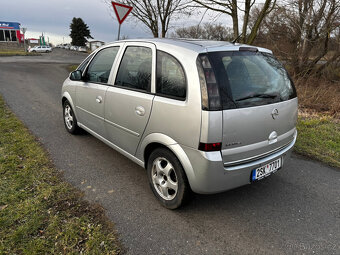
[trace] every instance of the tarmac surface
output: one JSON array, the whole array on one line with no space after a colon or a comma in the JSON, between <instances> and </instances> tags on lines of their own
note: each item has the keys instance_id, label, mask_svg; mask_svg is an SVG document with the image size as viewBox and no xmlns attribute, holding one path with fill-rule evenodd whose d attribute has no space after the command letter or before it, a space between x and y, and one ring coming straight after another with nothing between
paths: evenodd
<instances>
[{"instance_id":1,"label":"tarmac surface","mask_svg":"<svg viewBox=\"0 0 340 255\"><path fill-rule=\"evenodd\" d=\"M256 183L216 195L195 195L192 202L183 208L173 211L163 208L154 197L149 187L145 170L95 138L88 134L72 136L65 130L62 117L61 86L68 73L66 69L68 63L78 63L85 58L86 54L57 49L50 53L35 57L0 57L0 93L14 113L18 116L45 147L56 167L62 171L66 180L83 191L87 200L101 204L107 211L107 215L114 223L128 254L340 254L340 170L294 155L290 161L286 162L284 168L266 179Z\"/></svg>"}]
</instances>

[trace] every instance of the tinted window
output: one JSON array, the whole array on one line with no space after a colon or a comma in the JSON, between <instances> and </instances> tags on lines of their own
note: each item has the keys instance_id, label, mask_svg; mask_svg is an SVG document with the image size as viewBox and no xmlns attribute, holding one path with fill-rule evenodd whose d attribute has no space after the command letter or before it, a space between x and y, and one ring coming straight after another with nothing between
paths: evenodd
<instances>
[{"instance_id":1,"label":"tinted window","mask_svg":"<svg viewBox=\"0 0 340 255\"><path fill-rule=\"evenodd\" d=\"M118 52L119 48L120 47L109 47L111 48L106 48L98 52L89 65L86 75L86 79L88 82L92 82L107 83L113 63Z\"/></svg>"},{"instance_id":2,"label":"tinted window","mask_svg":"<svg viewBox=\"0 0 340 255\"><path fill-rule=\"evenodd\" d=\"M4 30L0 30L0 41L5 41Z\"/></svg>"},{"instance_id":3,"label":"tinted window","mask_svg":"<svg viewBox=\"0 0 340 255\"><path fill-rule=\"evenodd\" d=\"M17 31L13 31L12 29L11 34L12 41L17 41L16 32Z\"/></svg>"},{"instance_id":4,"label":"tinted window","mask_svg":"<svg viewBox=\"0 0 340 255\"><path fill-rule=\"evenodd\" d=\"M145 47L138 47L132 46L134 47L127 47L121 62L117 76L115 84L121 86L141 90L150 91L151 83L152 59L152 49Z\"/></svg>"},{"instance_id":5,"label":"tinted window","mask_svg":"<svg viewBox=\"0 0 340 255\"><path fill-rule=\"evenodd\" d=\"M274 103L290 99L296 96L295 88L284 67L270 54L255 52L240 52L219 52L209 53L209 58L212 63L214 70L219 85L223 108L226 109L228 104L228 100L232 100L236 107L240 108Z\"/></svg>"},{"instance_id":6,"label":"tinted window","mask_svg":"<svg viewBox=\"0 0 340 255\"><path fill-rule=\"evenodd\" d=\"M180 63L172 56L166 53L161 51L157 51L157 77L156 92L163 95L171 96L184 99L186 96L186 80L184 71Z\"/></svg>"},{"instance_id":7,"label":"tinted window","mask_svg":"<svg viewBox=\"0 0 340 255\"><path fill-rule=\"evenodd\" d=\"M10 31L8 30L4 30L5 34L5 41L10 41L11 40L10 37Z\"/></svg>"}]
</instances>

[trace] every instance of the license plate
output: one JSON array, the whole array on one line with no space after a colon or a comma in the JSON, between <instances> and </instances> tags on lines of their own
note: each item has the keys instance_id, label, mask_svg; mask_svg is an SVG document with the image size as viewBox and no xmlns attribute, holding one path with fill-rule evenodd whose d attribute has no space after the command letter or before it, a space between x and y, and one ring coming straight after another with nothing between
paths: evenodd
<instances>
[{"instance_id":1,"label":"license plate","mask_svg":"<svg viewBox=\"0 0 340 255\"><path fill-rule=\"evenodd\" d=\"M282 158L278 158L278 159L265 165L253 170L252 171L252 178L251 176L252 181L259 180L264 178L277 171L282 165Z\"/></svg>"}]
</instances>

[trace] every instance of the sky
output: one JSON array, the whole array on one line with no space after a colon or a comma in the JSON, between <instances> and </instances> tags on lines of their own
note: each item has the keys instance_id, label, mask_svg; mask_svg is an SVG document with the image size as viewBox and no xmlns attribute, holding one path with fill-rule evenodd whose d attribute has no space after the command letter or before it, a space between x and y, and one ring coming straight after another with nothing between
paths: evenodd
<instances>
[{"instance_id":1,"label":"sky","mask_svg":"<svg viewBox=\"0 0 340 255\"><path fill-rule=\"evenodd\" d=\"M109 42L116 40L118 32L118 22L114 17L113 7L101 0L60 0L56 1L44 0L32 0L28 1L22 0L5 0L0 4L1 10L0 20L7 22L19 22L22 27L27 27L26 38L37 38L43 33L48 41L53 44L68 43L71 41L69 27L73 17L79 17L83 19L85 23L89 26L93 39ZM130 14L121 26L121 36L124 35L130 38L149 38L153 36L145 25L137 22ZM173 25L173 29L177 27L182 27L185 25L197 25L201 18L200 14L192 16L184 21L178 20L174 20ZM217 22L230 23L227 17L220 17ZM210 14L204 16L204 22L213 20Z\"/></svg>"}]
</instances>

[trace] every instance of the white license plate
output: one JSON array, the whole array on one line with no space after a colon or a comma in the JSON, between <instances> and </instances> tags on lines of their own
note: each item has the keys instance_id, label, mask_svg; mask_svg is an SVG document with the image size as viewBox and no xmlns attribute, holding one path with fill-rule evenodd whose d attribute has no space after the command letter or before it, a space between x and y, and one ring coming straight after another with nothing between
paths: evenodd
<instances>
[{"instance_id":1,"label":"white license plate","mask_svg":"<svg viewBox=\"0 0 340 255\"><path fill-rule=\"evenodd\" d=\"M251 177L252 181L259 180L270 175L272 173L277 171L282 165L282 158L278 158L278 159L263 166L256 169L252 170L252 175Z\"/></svg>"}]
</instances>

